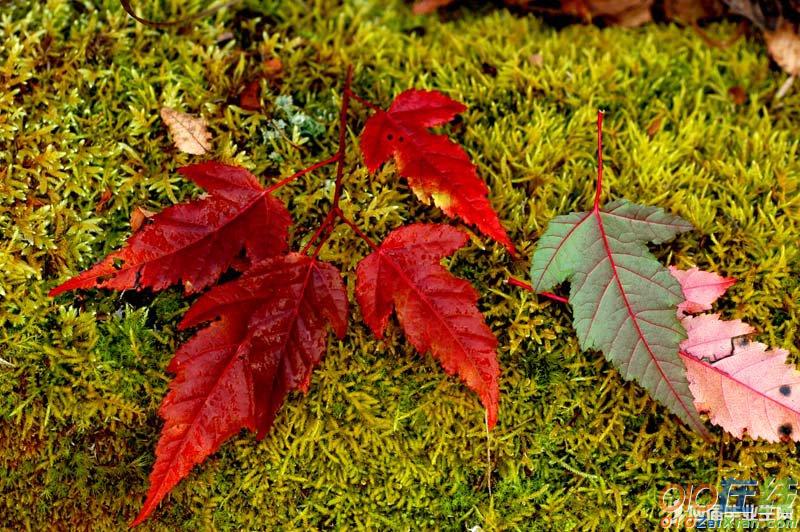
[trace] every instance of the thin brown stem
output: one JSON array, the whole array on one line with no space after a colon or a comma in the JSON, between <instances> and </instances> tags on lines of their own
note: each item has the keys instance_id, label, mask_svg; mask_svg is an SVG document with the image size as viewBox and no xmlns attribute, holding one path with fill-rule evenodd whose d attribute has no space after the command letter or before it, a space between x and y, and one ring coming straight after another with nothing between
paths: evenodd
<instances>
[{"instance_id":1,"label":"thin brown stem","mask_svg":"<svg viewBox=\"0 0 800 532\"><path fill-rule=\"evenodd\" d=\"M340 154L337 152L336 154L326 159L301 170L292 175L282 179L266 189L266 193L270 193L279 188L315 170L330 164L339 160Z\"/></svg>"},{"instance_id":2,"label":"thin brown stem","mask_svg":"<svg viewBox=\"0 0 800 532\"><path fill-rule=\"evenodd\" d=\"M327 221L327 216L325 222L322 227L322 235L314 249L312 256L313 258L317 258L322 248L331 236L336 225L336 211L333 210L329 212L330 220L331 221Z\"/></svg>"},{"instance_id":3,"label":"thin brown stem","mask_svg":"<svg viewBox=\"0 0 800 532\"><path fill-rule=\"evenodd\" d=\"M309 240L302 249L301 253L306 253L311 246L323 233L332 222L335 216L334 210L328 211L328 213L322 223L312 235Z\"/></svg>"},{"instance_id":4,"label":"thin brown stem","mask_svg":"<svg viewBox=\"0 0 800 532\"><path fill-rule=\"evenodd\" d=\"M331 235L335 219L341 213L339 206L343 190L344 164L346 156L347 138L347 116L350 98L353 94L350 89L352 81L353 66L348 66L343 92L339 127L339 141L337 153L330 159L335 159L337 163L334 194L331 207L322 223L304 247L301 253L306 253L312 244L319 239L312 256L316 257L324 244Z\"/></svg>"},{"instance_id":5,"label":"thin brown stem","mask_svg":"<svg viewBox=\"0 0 800 532\"><path fill-rule=\"evenodd\" d=\"M137 21L144 25L159 28L163 28L182 25L186 24L200 18L203 18L211 15L222 9L238 4L242 0L231 0L209 8L181 19L160 22L151 20L138 16L132 6L130 0L120 0L121 5L128 15Z\"/></svg>"},{"instance_id":6,"label":"thin brown stem","mask_svg":"<svg viewBox=\"0 0 800 532\"><path fill-rule=\"evenodd\" d=\"M722 41L713 38L706 33L696 22L691 25L692 28L703 41L710 46L722 49L728 48L743 36L744 36L747 29L747 22L743 19L738 26L736 32L729 39Z\"/></svg>"},{"instance_id":7,"label":"thin brown stem","mask_svg":"<svg viewBox=\"0 0 800 532\"><path fill-rule=\"evenodd\" d=\"M347 70L340 114L339 144L338 151L339 158L337 164L335 187L332 210L337 210L343 189L344 166L346 150L347 120L347 115L350 97L352 94L351 87L353 71L353 66L349 65Z\"/></svg>"}]
</instances>

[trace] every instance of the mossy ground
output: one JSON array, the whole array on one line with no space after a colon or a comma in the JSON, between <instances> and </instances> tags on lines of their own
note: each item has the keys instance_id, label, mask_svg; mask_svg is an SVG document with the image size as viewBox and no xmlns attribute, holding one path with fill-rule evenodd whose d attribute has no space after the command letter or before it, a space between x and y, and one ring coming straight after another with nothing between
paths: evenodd
<instances>
[{"instance_id":1,"label":"mossy ground","mask_svg":"<svg viewBox=\"0 0 800 532\"><path fill-rule=\"evenodd\" d=\"M347 63L355 64L355 91L383 105L409 86L439 89L470 105L460 124L448 129L469 151L492 190L492 201L526 258L551 216L590 206L595 172L595 111L606 107L606 196L662 206L690 220L698 230L657 251L666 263L703 266L740 279L720 306L727 317L744 318L759 329L759 339L799 354L800 250L800 89L774 102L772 96L786 76L771 67L761 43L741 39L728 49L711 48L690 29L659 25L633 30L575 26L558 31L535 19L485 7L418 19L400 2L256 1L201 20L190 31L154 30L128 19L115 1L3 2L0 13L0 400L0 527L15 529L124 528L143 500L161 422L155 414L170 377L164 368L183 336L175 327L187 304L177 288L158 295L90 292L48 299L47 290L120 245L129 231L129 214L135 205L155 210L198 193L174 169L199 158L175 152L158 114L163 104L205 116L214 135L214 157L247 166L268 181L323 158L335 150L339 91ZM503 284L509 274L527 278L527 260L512 261L501 248L478 237L450 261L451 270L476 284L487 319L501 341L502 400L499 425L488 437L478 399L430 359L413 353L396 325L380 343L368 332L354 306L348 338L332 345L306 396L292 394L265 441L243 432L177 487L146 527L154 529L452 529L650 529L658 523L657 491L668 482L717 482L723 477L800 476L800 462L794 445L736 441L718 431L711 445L689 432L636 385L625 383L600 354L579 352L568 309ZM408 220L444 220L435 208L420 205L389 167L370 180L352 148L343 207L377 239ZM295 246L318 224L333 188L330 168L279 192L296 217ZM266 113L245 112L232 104L263 56L278 56L285 66L282 81L265 88ZM351 292L354 266L367 250L346 227L340 227L321 255L344 269ZM137 2L150 18L179 17L204 2ZM351 114L352 142L369 113L357 106ZM735 32L733 24L718 24L707 30L723 41ZM728 90L738 85L749 97L737 106Z\"/></svg>"}]
</instances>

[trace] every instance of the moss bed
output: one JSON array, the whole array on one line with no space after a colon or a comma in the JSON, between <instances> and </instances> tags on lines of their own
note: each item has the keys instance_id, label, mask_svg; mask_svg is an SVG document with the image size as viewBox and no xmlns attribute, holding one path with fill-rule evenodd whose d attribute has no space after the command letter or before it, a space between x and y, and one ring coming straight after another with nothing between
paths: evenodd
<instances>
[{"instance_id":1,"label":"moss bed","mask_svg":"<svg viewBox=\"0 0 800 532\"><path fill-rule=\"evenodd\" d=\"M599 352L580 353L567 308L503 284L509 274L527 279L528 257L551 216L590 206L595 180L595 109L606 108L606 197L659 205L690 220L698 230L655 250L664 263L709 268L739 280L719 306L726 317L746 319L758 329L758 339L798 354L800 310L800 89L774 101L772 97L786 76L771 65L761 42L741 39L726 49L710 47L693 30L664 24L633 30L572 26L557 31L535 18L481 5L436 16L414 17L403 2L250 1L199 21L187 30L157 30L133 22L115 1L17 1L0 5L0 464L0 527L11 529L122 529L142 504L161 422L156 413L170 377L164 367L185 335L175 327L187 305L177 288L160 294L91 292L47 298L47 290L123 243L134 206L155 210L200 193L175 168L204 158L177 153L158 114L162 105L201 115L210 122L215 158L244 165L269 182L335 152L339 92L347 63L355 64L355 91L384 106L405 87L438 88L470 106L462 121L445 129L467 148L492 190L491 199L523 256L518 261L480 237L449 261L450 270L474 283L482 295L480 305L500 341L502 401L498 426L488 437L477 396L410 348L395 323L382 342L371 336L354 304L348 337L332 344L306 395L291 394L268 437L259 443L249 432L234 438L174 490L145 529L444 529L652 529L660 517L656 493L668 483L718 482L724 477L800 476L796 445L735 440L715 428L713 444L704 443L633 384L624 382ZM446 221L436 208L421 205L389 167L370 179L351 148L343 208L377 239L408 220ZM320 220L332 190L332 167L279 191L295 218L294 246L300 246ZM279 57L285 69L279 82L265 83L263 114L237 108L236 96L265 57ZM344 270L352 293L354 266L368 249L342 225L321 254ZM166 0L137 6L143 15L162 20L202 8L205 2ZM352 143L369 113L357 105L351 115ZM722 42L735 33L734 24L720 23L706 29Z\"/></svg>"}]
</instances>

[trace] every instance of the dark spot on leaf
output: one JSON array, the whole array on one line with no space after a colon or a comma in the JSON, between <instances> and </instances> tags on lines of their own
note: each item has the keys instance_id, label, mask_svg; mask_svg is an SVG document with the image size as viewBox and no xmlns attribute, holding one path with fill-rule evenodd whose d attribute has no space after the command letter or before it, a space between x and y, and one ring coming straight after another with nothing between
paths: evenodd
<instances>
[{"instance_id":1,"label":"dark spot on leaf","mask_svg":"<svg viewBox=\"0 0 800 532\"><path fill-rule=\"evenodd\" d=\"M402 143L404 141L404 137L403 136L399 136L398 141Z\"/></svg>"},{"instance_id":2,"label":"dark spot on leaf","mask_svg":"<svg viewBox=\"0 0 800 532\"><path fill-rule=\"evenodd\" d=\"M750 341L748 338L744 337L740 337L735 339L735 343L736 347L741 348L747 347L749 345Z\"/></svg>"},{"instance_id":3,"label":"dark spot on leaf","mask_svg":"<svg viewBox=\"0 0 800 532\"><path fill-rule=\"evenodd\" d=\"M783 439L783 437L788 438L791 436L792 432L792 427L790 423L785 423L779 427L779 433Z\"/></svg>"},{"instance_id":4,"label":"dark spot on leaf","mask_svg":"<svg viewBox=\"0 0 800 532\"><path fill-rule=\"evenodd\" d=\"M779 391L782 395L787 396L791 395L791 387L788 385L784 385L780 386Z\"/></svg>"},{"instance_id":5,"label":"dark spot on leaf","mask_svg":"<svg viewBox=\"0 0 800 532\"><path fill-rule=\"evenodd\" d=\"M393 133L392 135L391 133L387 135L387 140L391 141L392 139L393 141Z\"/></svg>"}]
</instances>

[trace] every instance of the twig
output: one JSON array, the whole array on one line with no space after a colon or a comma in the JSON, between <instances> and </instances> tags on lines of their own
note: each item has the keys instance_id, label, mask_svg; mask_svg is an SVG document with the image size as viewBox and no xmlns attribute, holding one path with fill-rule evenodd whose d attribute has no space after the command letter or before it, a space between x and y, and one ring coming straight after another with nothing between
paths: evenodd
<instances>
[{"instance_id":1,"label":"twig","mask_svg":"<svg viewBox=\"0 0 800 532\"><path fill-rule=\"evenodd\" d=\"M219 5L213 6L198 13L189 16L185 18L162 22L146 19L137 15L134 10L129 0L120 0L121 5L128 15L138 22L147 26L159 28L163 28L182 25L197 19L206 17L222 9L238 4L242 0L230 0Z\"/></svg>"},{"instance_id":2,"label":"twig","mask_svg":"<svg viewBox=\"0 0 800 532\"><path fill-rule=\"evenodd\" d=\"M491 501L493 499L492 486L492 473L491 448L491 435L488 423L488 412L485 412L485 421L486 435L487 447L486 451L487 465L487 486L490 499Z\"/></svg>"},{"instance_id":3,"label":"twig","mask_svg":"<svg viewBox=\"0 0 800 532\"><path fill-rule=\"evenodd\" d=\"M382 111L382 108L375 104L363 98L350 90L351 97L363 105L375 111Z\"/></svg>"},{"instance_id":4,"label":"twig","mask_svg":"<svg viewBox=\"0 0 800 532\"><path fill-rule=\"evenodd\" d=\"M347 115L350 97L352 94L351 87L353 71L353 66L349 65L347 71L340 114L339 144L338 151L339 159L337 163L337 167L334 196L332 210L338 209L339 203L343 189L344 162L346 151Z\"/></svg>"},{"instance_id":5,"label":"twig","mask_svg":"<svg viewBox=\"0 0 800 532\"><path fill-rule=\"evenodd\" d=\"M775 101L779 100L785 96L788 92L792 85L795 79L795 75L790 75L787 79L781 86L774 96Z\"/></svg>"},{"instance_id":6,"label":"twig","mask_svg":"<svg viewBox=\"0 0 800 532\"><path fill-rule=\"evenodd\" d=\"M337 161L334 195L331 207L322 223L304 247L301 252L306 253L313 243L318 239L320 239L313 253L315 258L324 244L331 235L335 218L341 215L339 204L343 190L344 162L346 157L347 123L347 115L350 98L353 94L350 88L352 82L353 66L349 65L347 71L343 92L342 103L340 113L339 140L337 154L331 158Z\"/></svg>"},{"instance_id":7,"label":"twig","mask_svg":"<svg viewBox=\"0 0 800 532\"><path fill-rule=\"evenodd\" d=\"M692 28L695 32L707 45L721 49L726 49L732 45L744 35L747 27L747 21L743 21L737 26L737 30L733 36L724 41L717 40L709 36L696 22L691 25Z\"/></svg>"},{"instance_id":8,"label":"twig","mask_svg":"<svg viewBox=\"0 0 800 532\"><path fill-rule=\"evenodd\" d=\"M357 225L352 221L345 217L341 210L337 206L336 212L340 220L350 227L358 236L368 244L371 249L376 250L379 248Z\"/></svg>"},{"instance_id":9,"label":"twig","mask_svg":"<svg viewBox=\"0 0 800 532\"><path fill-rule=\"evenodd\" d=\"M594 202L594 211L598 213L600 206L600 202L602 194L603 165L602 150L602 131L604 111L598 109L597 120L597 134L598 168L596 190Z\"/></svg>"},{"instance_id":10,"label":"twig","mask_svg":"<svg viewBox=\"0 0 800 532\"><path fill-rule=\"evenodd\" d=\"M283 186L308 173L339 160L340 154L338 153L327 159L314 164L287 177L279 181L267 188L267 193L270 193Z\"/></svg>"},{"instance_id":11,"label":"twig","mask_svg":"<svg viewBox=\"0 0 800 532\"><path fill-rule=\"evenodd\" d=\"M533 291L532 285L521 280L513 277L509 277L506 281L507 284L521 288L529 291Z\"/></svg>"}]
</instances>

